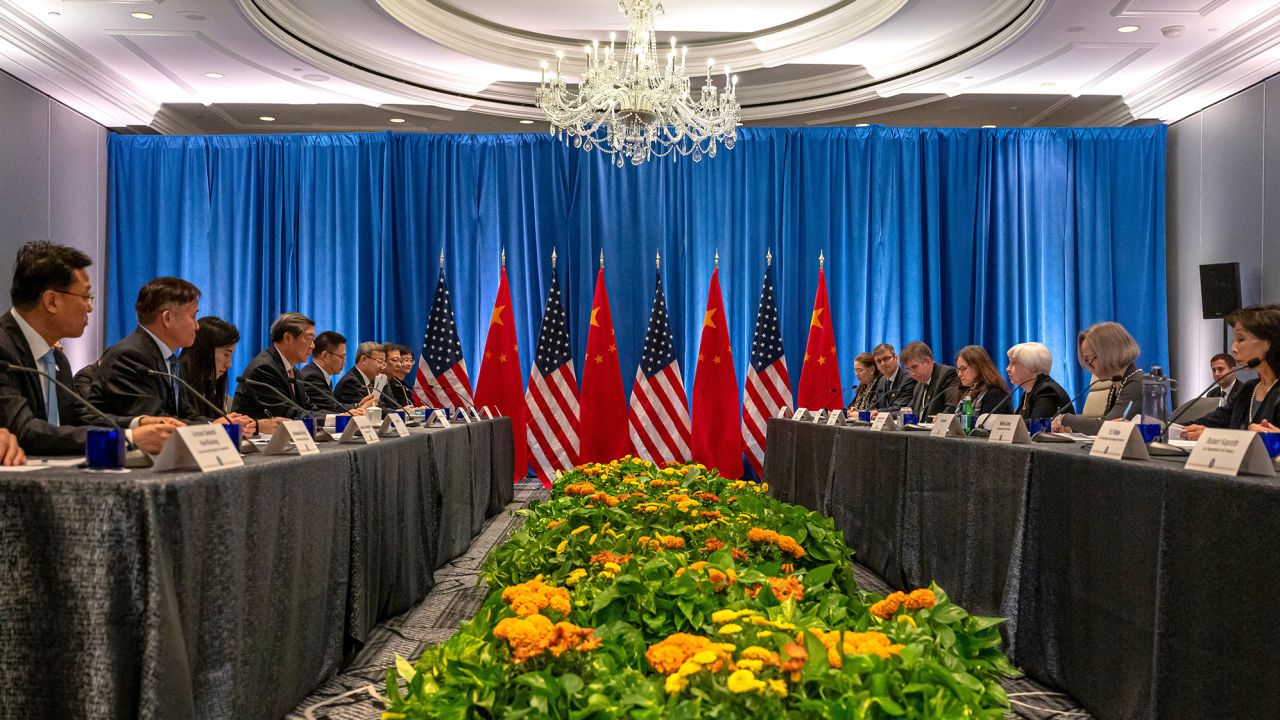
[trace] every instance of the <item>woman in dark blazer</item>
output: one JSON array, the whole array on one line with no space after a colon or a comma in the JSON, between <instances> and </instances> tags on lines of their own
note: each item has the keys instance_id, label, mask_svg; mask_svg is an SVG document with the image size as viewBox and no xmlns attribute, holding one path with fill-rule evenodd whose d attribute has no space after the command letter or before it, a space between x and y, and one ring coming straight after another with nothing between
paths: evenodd
<instances>
[{"instance_id":1,"label":"woman in dark blazer","mask_svg":"<svg viewBox=\"0 0 1280 720\"><path fill-rule=\"evenodd\" d=\"M957 355L955 365L958 381L956 387L950 391L947 406L944 412L955 413L959 411L964 400L968 399L972 401L976 415L988 414L1001 410L1008 412L1012 406L1006 400L1009 393L1005 384L988 353L981 346L971 345L961 349Z\"/></svg>"},{"instance_id":2,"label":"woman in dark blazer","mask_svg":"<svg viewBox=\"0 0 1280 720\"><path fill-rule=\"evenodd\" d=\"M873 410L875 406L874 392L876 384L881 377L873 356L870 352L861 352L854 358L854 369L859 382L857 391L847 410L852 412Z\"/></svg>"},{"instance_id":3,"label":"woman in dark blazer","mask_svg":"<svg viewBox=\"0 0 1280 720\"><path fill-rule=\"evenodd\" d=\"M1184 432L1184 438L1197 440L1206 427L1212 427L1270 432L1280 432L1280 390L1277 386L1277 371L1280 367L1280 310L1273 306L1255 306L1237 311L1226 319L1234 328L1234 341L1231 352L1240 366L1256 359L1261 360L1256 369L1258 377L1244 385L1236 400L1228 406L1220 408L1202 420L1201 424L1189 425Z\"/></svg>"},{"instance_id":4,"label":"woman in dark blazer","mask_svg":"<svg viewBox=\"0 0 1280 720\"><path fill-rule=\"evenodd\" d=\"M1006 353L1009 360L1006 371L1012 385L1025 391L1015 411L1025 419L1038 418L1048 419L1054 417L1063 408L1073 412L1070 395L1049 375L1054 360L1048 347L1038 342L1025 342L1013 346Z\"/></svg>"},{"instance_id":5,"label":"woman in dark blazer","mask_svg":"<svg viewBox=\"0 0 1280 720\"><path fill-rule=\"evenodd\" d=\"M229 405L227 396L228 374L234 352L240 338L238 330L234 325L214 316L207 316L199 319L199 325L193 344L182 351L179 360L182 376L212 405L225 411ZM257 423L248 416L237 413L228 413L226 418L242 426L245 435L253 435L257 429ZM211 414L203 402L195 406L206 415ZM212 421L221 424L227 421L221 416Z\"/></svg>"},{"instance_id":6,"label":"woman in dark blazer","mask_svg":"<svg viewBox=\"0 0 1280 720\"><path fill-rule=\"evenodd\" d=\"M1092 417L1067 413L1054 419L1053 431L1077 432L1095 436L1105 421L1130 418L1141 412L1144 373L1135 365L1140 352L1140 346L1120 323L1104 322L1093 325L1081 334L1078 343L1078 358L1081 365L1095 377L1113 379L1102 417Z\"/></svg>"}]
</instances>

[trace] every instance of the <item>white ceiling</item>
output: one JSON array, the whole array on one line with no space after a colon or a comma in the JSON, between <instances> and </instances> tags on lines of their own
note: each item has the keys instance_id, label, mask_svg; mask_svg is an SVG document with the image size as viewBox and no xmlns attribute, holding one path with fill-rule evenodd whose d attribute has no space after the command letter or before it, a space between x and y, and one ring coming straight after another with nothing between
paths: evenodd
<instances>
[{"instance_id":1,"label":"white ceiling","mask_svg":"<svg viewBox=\"0 0 1280 720\"><path fill-rule=\"evenodd\" d=\"M163 132L239 132L387 128L391 117L405 118L404 128L456 131L509 131L528 128L515 121L539 116L531 101L540 61L564 49L568 74L575 72L584 39L604 39L626 27L615 0L455 0L452 5L440 0L0 0L0 68L109 127L148 126ZM1280 70L1280 3L1272 0L767 0L663 0L667 11L657 24L662 41L673 34L690 47L691 68L711 57L740 73L744 120L761 124L842 124L862 122L953 124L1120 124L1137 119L1175 121ZM280 106L318 106L316 112L280 110ZM256 118L288 114L273 124Z\"/></svg>"}]
</instances>

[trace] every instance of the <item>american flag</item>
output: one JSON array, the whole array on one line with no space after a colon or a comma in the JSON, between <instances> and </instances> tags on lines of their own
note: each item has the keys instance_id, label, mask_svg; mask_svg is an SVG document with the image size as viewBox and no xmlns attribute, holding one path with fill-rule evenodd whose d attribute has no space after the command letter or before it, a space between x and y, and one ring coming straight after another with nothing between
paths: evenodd
<instances>
[{"instance_id":1,"label":"american flag","mask_svg":"<svg viewBox=\"0 0 1280 720\"><path fill-rule=\"evenodd\" d=\"M742 417L742 432L745 452L758 477L763 477L763 468L767 419L775 416L781 407L791 407L792 397L781 337L772 275L771 264L766 269L752 345L751 360L746 380Z\"/></svg>"},{"instance_id":2,"label":"american flag","mask_svg":"<svg viewBox=\"0 0 1280 720\"><path fill-rule=\"evenodd\" d=\"M642 353L642 358L633 387L629 411L629 427L633 450L638 456L660 463L666 461L687 461L690 457L691 424L687 406L687 399L674 349L660 273L657 279L654 299Z\"/></svg>"},{"instance_id":3,"label":"american flag","mask_svg":"<svg viewBox=\"0 0 1280 720\"><path fill-rule=\"evenodd\" d=\"M440 271L438 282L424 337L420 361L417 366L413 391L415 403L437 407L469 407L473 405L471 387L462 352L443 267Z\"/></svg>"},{"instance_id":4,"label":"american flag","mask_svg":"<svg viewBox=\"0 0 1280 720\"><path fill-rule=\"evenodd\" d=\"M527 441L535 474L546 486L557 470L569 470L576 464L579 446L578 428L579 412L578 390L570 348L569 328L557 277L553 276L552 283L547 300L525 399L527 410Z\"/></svg>"}]
</instances>

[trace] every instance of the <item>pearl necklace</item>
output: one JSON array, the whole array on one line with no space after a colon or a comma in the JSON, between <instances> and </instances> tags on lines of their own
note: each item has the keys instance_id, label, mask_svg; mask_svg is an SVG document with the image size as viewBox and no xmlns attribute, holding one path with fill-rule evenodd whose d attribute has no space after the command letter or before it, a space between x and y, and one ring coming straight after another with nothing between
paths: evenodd
<instances>
[{"instance_id":1,"label":"pearl necklace","mask_svg":"<svg viewBox=\"0 0 1280 720\"><path fill-rule=\"evenodd\" d=\"M1248 417L1246 419L1247 423L1251 424L1255 422L1255 406L1257 393L1255 388L1255 392L1251 394ZM1263 393L1264 402L1267 396L1276 382L1274 379L1267 387L1267 391Z\"/></svg>"}]
</instances>

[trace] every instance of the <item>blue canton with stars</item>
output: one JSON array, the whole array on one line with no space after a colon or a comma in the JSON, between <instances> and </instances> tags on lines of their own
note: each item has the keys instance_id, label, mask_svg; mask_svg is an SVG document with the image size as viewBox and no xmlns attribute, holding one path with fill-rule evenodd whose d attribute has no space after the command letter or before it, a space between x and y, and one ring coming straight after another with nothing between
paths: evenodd
<instances>
[{"instance_id":1,"label":"blue canton with stars","mask_svg":"<svg viewBox=\"0 0 1280 720\"><path fill-rule=\"evenodd\" d=\"M654 300L644 342L641 365L645 377L652 377L677 360L667 310L660 271L657 276Z\"/></svg>"},{"instance_id":2,"label":"blue canton with stars","mask_svg":"<svg viewBox=\"0 0 1280 720\"><path fill-rule=\"evenodd\" d=\"M535 357L535 365L544 376L571 361L570 341L567 317L562 301L557 275L553 275L538 341Z\"/></svg>"},{"instance_id":3,"label":"blue canton with stars","mask_svg":"<svg viewBox=\"0 0 1280 720\"><path fill-rule=\"evenodd\" d=\"M462 351L443 268L440 273L423 344L422 356L433 375L439 376L463 360Z\"/></svg>"},{"instance_id":4,"label":"blue canton with stars","mask_svg":"<svg viewBox=\"0 0 1280 720\"><path fill-rule=\"evenodd\" d=\"M753 339L751 357L751 365L758 374L783 357L783 348L778 317L771 266L766 269L765 279L760 299L756 327Z\"/></svg>"}]
</instances>

